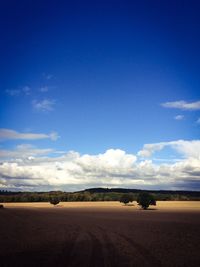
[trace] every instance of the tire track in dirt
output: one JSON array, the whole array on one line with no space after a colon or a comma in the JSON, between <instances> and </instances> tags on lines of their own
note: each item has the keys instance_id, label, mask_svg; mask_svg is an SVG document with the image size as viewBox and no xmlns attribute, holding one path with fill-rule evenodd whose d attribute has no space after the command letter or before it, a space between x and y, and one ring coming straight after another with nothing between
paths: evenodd
<instances>
[{"instance_id":1,"label":"tire track in dirt","mask_svg":"<svg viewBox=\"0 0 200 267\"><path fill-rule=\"evenodd\" d=\"M142 266L140 265L147 266L152 266L161 267L161 263L153 254L149 252L150 251L143 246L142 246L137 242L136 242L132 239L122 234L117 232L111 231L107 234L105 229L99 227L102 236L104 241L102 245L104 246L105 267L116 266Z\"/></svg>"},{"instance_id":2,"label":"tire track in dirt","mask_svg":"<svg viewBox=\"0 0 200 267\"><path fill-rule=\"evenodd\" d=\"M91 241L89 237L85 231L79 227L73 227L69 236L68 229L66 232L66 236L67 234L66 240L64 243L60 244L60 252L56 257L55 261L54 262L55 266L67 266L71 267L84 266L88 266L91 252Z\"/></svg>"},{"instance_id":3,"label":"tire track in dirt","mask_svg":"<svg viewBox=\"0 0 200 267\"><path fill-rule=\"evenodd\" d=\"M160 261L151 253L150 253L148 249L147 249L143 246L139 244L140 243L134 241L130 238L121 234L117 233L121 238L127 242L132 249L136 250L140 257L142 257L143 261L142 265L145 266L145 265L149 266L153 266L160 267L162 266Z\"/></svg>"},{"instance_id":4,"label":"tire track in dirt","mask_svg":"<svg viewBox=\"0 0 200 267\"><path fill-rule=\"evenodd\" d=\"M70 238L71 239L67 238L66 242L62 244L61 254L57 256L56 266L81 267L79 266L90 267L103 267L102 262L103 258L102 249L101 243L100 243L98 238L89 231L83 227L79 226L74 231Z\"/></svg>"},{"instance_id":5,"label":"tire track in dirt","mask_svg":"<svg viewBox=\"0 0 200 267\"><path fill-rule=\"evenodd\" d=\"M61 266L78 267L82 266L87 267L129 267L152 266L161 267L160 261L147 249L131 238L125 235L118 232L110 231L108 233L108 229L103 229L102 227L96 226L94 229L93 226L90 230L80 227L75 230L71 235L70 239L67 239L66 243L62 244L62 248L60 251L60 255L57 255L57 259L56 266Z\"/></svg>"},{"instance_id":6,"label":"tire track in dirt","mask_svg":"<svg viewBox=\"0 0 200 267\"><path fill-rule=\"evenodd\" d=\"M123 259L122 255L120 255L120 254L116 246L116 245L110 237L110 231L109 234L107 234L105 229L98 227L99 231L98 235L100 240L100 243L102 247L103 261L103 265L101 266L108 267L116 267L120 266L121 267L125 265L122 265Z\"/></svg>"},{"instance_id":7,"label":"tire track in dirt","mask_svg":"<svg viewBox=\"0 0 200 267\"><path fill-rule=\"evenodd\" d=\"M102 242L100 240L96 235L91 233L92 232L88 232L88 234L90 237L92 241L92 252L90 258L90 262L89 267L103 267L105 266L104 262L105 256L103 250Z\"/></svg>"},{"instance_id":8,"label":"tire track in dirt","mask_svg":"<svg viewBox=\"0 0 200 267\"><path fill-rule=\"evenodd\" d=\"M62 246L61 253L57 257L56 266L81 267L79 266L90 267L116 267L118 266L115 260L117 252L114 250L112 245L110 241L107 237L104 238L103 232L96 227L89 231L81 227L75 231L70 241L69 238Z\"/></svg>"}]
</instances>

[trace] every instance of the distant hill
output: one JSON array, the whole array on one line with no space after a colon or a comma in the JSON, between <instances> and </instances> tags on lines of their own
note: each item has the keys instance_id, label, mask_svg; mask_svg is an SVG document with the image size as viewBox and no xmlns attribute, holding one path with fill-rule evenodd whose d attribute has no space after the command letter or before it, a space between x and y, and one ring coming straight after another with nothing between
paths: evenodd
<instances>
[{"instance_id":1,"label":"distant hill","mask_svg":"<svg viewBox=\"0 0 200 267\"><path fill-rule=\"evenodd\" d=\"M111 192L120 193L138 193L142 191L143 190L137 189L133 189L117 188L90 188L88 189L82 190L82 192L98 193L113 193Z\"/></svg>"},{"instance_id":2,"label":"distant hill","mask_svg":"<svg viewBox=\"0 0 200 267\"><path fill-rule=\"evenodd\" d=\"M200 191L185 191L163 190L144 190L136 189L114 188L91 188L75 192L52 191L46 192L15 192L0 190L0 203L7 202L49 202L52 197L58 197L62 201L119 201L123 194L132 194L133 199L137 201L138 194L141 192L148 192L154 195L157 200L179 200L177 201L186 200L195 200L200 201Z\"/></svg>"},{"instance_id":3,"label":"distant hill","mask_svg":"<svg viewBox=\"0 0 200 267\"><path fill-rule=\"evenodd\" d=\"M149 190L135 189L117 188L90 188L77 192L81 192L98 193L114 193L112 192L119 193L137 193L144 192L165 194L170 194L175 195L180 194L188 194L192 196L199 196L200 198L200 191L194 191L176 190Z\"/></svg>"}]
</instances>

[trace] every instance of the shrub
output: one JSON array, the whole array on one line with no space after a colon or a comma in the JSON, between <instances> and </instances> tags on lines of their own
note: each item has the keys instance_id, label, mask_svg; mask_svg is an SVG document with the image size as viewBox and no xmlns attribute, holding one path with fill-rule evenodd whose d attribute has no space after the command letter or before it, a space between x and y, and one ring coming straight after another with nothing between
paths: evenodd
<instances>
[{"instance_id":1,"label":"shrub","mask_svg":"<svg viewBox=\"0 0 200 267\"><path fill-rule=\"evenodd\" d=\"M126 193L122 195L120 199L120 202L126 204L124 205L128 204L128 203L133 201L133 197L132 194L128 194Z\"/></svg>"},{"instance_id":2,"label":"shrub","mask_svg":"<svg viewBox=\"0 0 200 267\"><path fill-rule=\"evenodd\" d=\"M50 199L50 204L54 205L54 206L58 204L59 204L60 201L59 198L55 197Z\"/></svg>"},{"instance_id":3,"label":"shrub","mask_svg":"<svg viewBox=\"0 0 200 267\"><path fill-rule=\"evenodd\" d=\"M149 206L150 205L154 205L154 206L156 205L156 201L153 195L146 192L142 192L144 193L140 193L138 196L137 201L138 205L140 205L143 209L147 209Z\"/></svg>"}]
</instances>

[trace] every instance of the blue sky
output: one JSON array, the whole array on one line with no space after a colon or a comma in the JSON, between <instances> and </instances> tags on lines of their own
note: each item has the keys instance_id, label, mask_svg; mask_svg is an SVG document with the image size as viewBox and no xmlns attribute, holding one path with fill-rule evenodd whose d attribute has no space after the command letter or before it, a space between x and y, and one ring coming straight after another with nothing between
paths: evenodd
<instances>
[{"instance_id":1,"label":"blue sky","mask_svg":"<svg viewBox=\"0 0 200 267\"><path fill-rule=\"evenodd\" d=\"M1 1L0 6L1 61L0 94L0 187L16 190L31 190L56 189L71 190L93 186L101 186L174 189L199 189L200 173L200 92L199 88L200 82L199 70L200 66L200 34L199 1L72 1L16 1ZM177 171L177 177L172 177L172 169ZM54 163L54 170L49 167ZM49 175L44 172L49 168Z\"/></svg>"}]
</instances>

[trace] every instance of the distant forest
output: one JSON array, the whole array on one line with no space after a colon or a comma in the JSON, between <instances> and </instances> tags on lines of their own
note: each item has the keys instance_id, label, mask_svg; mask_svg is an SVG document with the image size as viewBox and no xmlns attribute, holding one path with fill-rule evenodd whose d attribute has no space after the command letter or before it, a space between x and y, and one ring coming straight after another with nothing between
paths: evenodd
<instances>
[{"instance_id":1,"label":"distant forest","mask_svg":"<svg viewBox=\"0 0 200 267\"><path fill-rule=\"evenodd\" d=\"M101 188L93 188L80 191L71 193L71 192L54 191L46 192L15 192L0 190L0 203L7 202L49 202L51 198L57 197L61 201L67 202L74 201L119 201L123 194L131 194L134 200L136 200L139 193L144 192L148 192L154 195L155 199L159 201L159 200L166 201L183 201L188 200L190 201L195 200L200 201L200 191L181 191L149 190L129 189L115 188L111 189Z\"/></svg>"}]
</instances>

